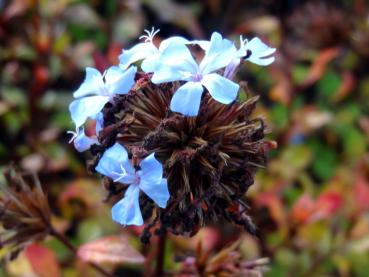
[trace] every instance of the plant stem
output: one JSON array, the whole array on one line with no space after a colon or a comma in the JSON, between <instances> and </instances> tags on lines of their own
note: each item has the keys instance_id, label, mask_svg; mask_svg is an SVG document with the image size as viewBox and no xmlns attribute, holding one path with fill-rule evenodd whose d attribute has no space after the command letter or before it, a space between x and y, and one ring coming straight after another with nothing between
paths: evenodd
<instances>
[{"instance_id":1,"label":"plant stem","mask_svg":"<svg viewBox=\"0 0 369 277\"><path fill-rule=\"evenodd\" d=\"M155 275L157 277L164 276L164 265L165 251L165 247L167 236L167 235L166 231L162 231L159 237L159 240L157 252L157 257Z\"/></svg>"},{"instance_id":2,"label":"plant stem","mask_svg":"<svg viewBox=\"0 0 369 277\"><path fill-rule=\"evenodd\" d=\"M77 248L73 245L71 243L65 236L58 232L53 228L51 228L50 233L50 235L54 236L57 239L64 245L75 255L77 255ZM113 275L101 267L97 264L93 262L86 262L93 268L104 276L109 277L114 277L114 275Z\"/></svg>"}]
</instances>

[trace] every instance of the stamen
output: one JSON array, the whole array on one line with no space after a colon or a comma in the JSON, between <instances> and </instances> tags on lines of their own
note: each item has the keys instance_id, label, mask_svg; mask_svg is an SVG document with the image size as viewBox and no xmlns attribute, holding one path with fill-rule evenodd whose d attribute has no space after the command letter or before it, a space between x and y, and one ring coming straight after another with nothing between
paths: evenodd
<instances>
[{"instance_id":1,"label":"stamen","mask_svg":"<svg viewBox=\"0 0 369 277\"><path fill-rule=\"evenodd\" d=\"M126 176L128 175L126 170L125 169L122 164L120 165L122 172L120 173L116 172L112 172L115 174L119 176L119 177L113 180L115 182L116 182L122 179Z\"/></svg>"},{"instance_id":2,"label":"stamen","mask_svg":"<svg viewBox=\"0 0 369 277\"><path fill-rule=\"evenodd\" d=\"M248 43L248 39L243 39L243 37L244 36L240 35L240 48L242 48Z\"/></svg>"},{"instance_id":3,"label":"stamen","mask_svg":"<svg viewBox=\"0 0 369 277\"><path fill-rule=\"evenodd\" d=\"M152 41L154 37L160 30L161 29L159 29L155 31L154 27L152 27L151 31L145 29L144 31L146 34L147 35L143 35L138 38L141 39L145 39L144 43L145 42L149 42L152 43Z\"/></svg>"},{"instance_id":4,"label":"stamen","mask_svg":"<svg viewBox=\"0 0 369 277\"><path fill-rule=\"evenodd\" d=\"M73 131L67 131L67 134L72 134L72 136L70 140L69 139L68 143L72 143L77 137L78 136L80 131L80 127L78 127L75 132Z\"/></svg>"}]
</instances>

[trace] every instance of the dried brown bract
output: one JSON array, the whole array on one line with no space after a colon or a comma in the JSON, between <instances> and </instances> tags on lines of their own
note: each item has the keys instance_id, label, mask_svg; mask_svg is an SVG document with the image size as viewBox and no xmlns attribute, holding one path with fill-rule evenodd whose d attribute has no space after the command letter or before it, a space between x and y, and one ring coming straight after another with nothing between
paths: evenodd
<instances>
[{"instance_id":1,"label":"dried brown bract","mask_svg":"<svg viewBox=\"0 0 369 277\"><path fill-rule=\"evenodd\" d=\"M183 259L181 268L177 274L174 275L177 277L207 276L213 276L234 277L238 276L253 277L261 277L266 270L269 263L269 258L262 258L254 260L245 260L239 250L239 240L231 245L212 255L203 251L201 244L198 245L195 257L187 257Z\"/></svg>"},{"instance_id":2,"label":"dried brown bract","mask_svg":"<svg viewBox=\"0 0 369 277\"><path fill-rule=\"evenodd\" d=\"M0 220L2 227L0 234L0 247L6 247L9 252L9 259L15 258L20 251L26 246L33 242L44 239L49 233L51 216L50 208L47 201L47 198L43 191L37 176L33 174L24 174L17 172L13 169L9 169L4 174L7 184L1 184L0 207Z\"/></svg>"}]
</instances>

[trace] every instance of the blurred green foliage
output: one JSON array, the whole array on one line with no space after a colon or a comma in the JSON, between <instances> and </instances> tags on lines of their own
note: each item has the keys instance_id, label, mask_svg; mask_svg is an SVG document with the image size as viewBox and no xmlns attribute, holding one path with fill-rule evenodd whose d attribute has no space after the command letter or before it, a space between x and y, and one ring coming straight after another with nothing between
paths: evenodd
<instances>
[{"instance_id":1,"label":"blurred green foliage","mask_svg":"<svg viewBox=\"0 0 369 277\"><path fill-rule=\"evenodd\" d=\"M0 1L0 166L6 166L11 160L25 169L37 171L48 193L57 224L76 246L106 235L118 233L121 229L110 220L109 206L101 202L105 194L97 179L87 174L85 167L85 156L78 153L68 143L69 138L65 131L73 128L68 112L68 105L72 98L72 93L83 79L85 65L104 70L108 65L118 63L117 57L123 47L128 48L140 35L144 28L161 28L160 36L181 35L191 38L208 38L212 31L220 31L224 36L236 39L240 33L248 37L258 36L278 50L275 64L265 69L248 64L239 72L238 79L247 81L248 93L262 96L256 113L264 117L271 131L268 137L278 142L279 147L270 154L269 167L259 172L256 182L249 192L252 216L258 228L258 240L243 233L242 238L247 244L242 251L248 258L271 257L271 264L266 276L366 276L369 265L369 71L369 5L362 0L330 1L217 1L131 0L127 1L27 0ZM64 276L78 276L83 270L61 244L53 239L44 244L55 253ZM186 238L172 238L167 254L167 269L179 268L172 258L178 252L194 251L195 246L181 247ZM215 229L222 234L213 244L224 245L243 232L228 225ZM24 258L19 258L0 275L20 276L29 269ZM140 273L140 268L122 268L119 272ZM203 245L210 238L202 237ZM139 245L133 235L133 243ZM130 233L138 234L133 228Z\"/></svg>"}]
</instances>

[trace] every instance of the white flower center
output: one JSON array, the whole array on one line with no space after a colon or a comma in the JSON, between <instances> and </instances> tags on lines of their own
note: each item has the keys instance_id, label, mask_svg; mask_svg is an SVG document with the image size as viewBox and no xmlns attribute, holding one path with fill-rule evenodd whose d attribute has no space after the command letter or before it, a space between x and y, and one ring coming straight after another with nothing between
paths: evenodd
<instances>
[{"instance_id":1,"label":"white flower center","mask_svg":"<svg viewBox=\"0 0 369 277\"><path fill-rule=\"evenodd\" d=\"M192 79L194 82L198 82L202 80L203 76L201 73L197 73L193 75L192 74Z\"/></svg>"}]
</instances>

